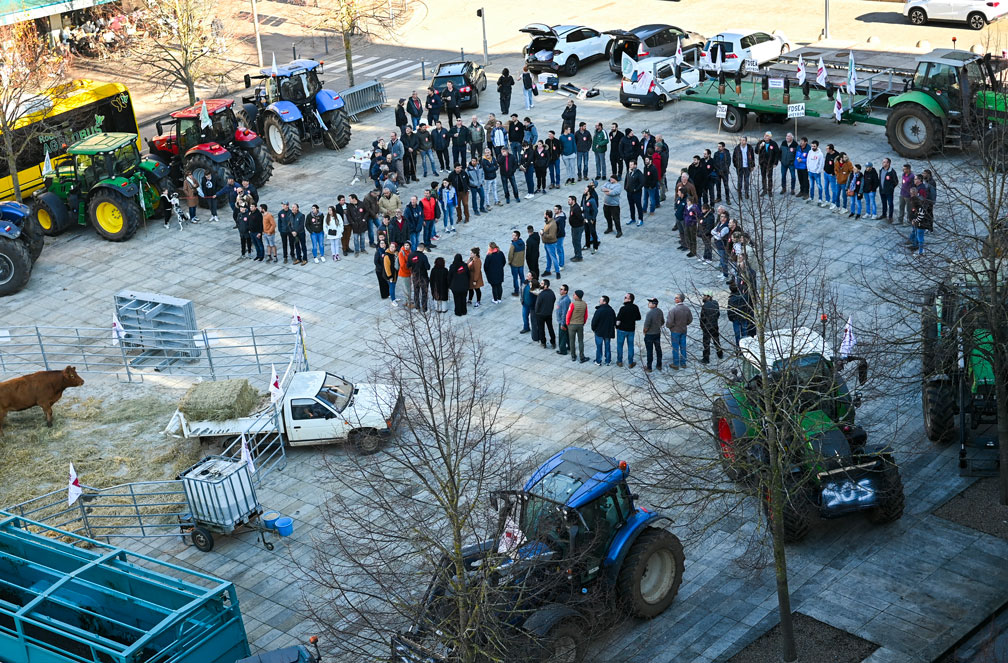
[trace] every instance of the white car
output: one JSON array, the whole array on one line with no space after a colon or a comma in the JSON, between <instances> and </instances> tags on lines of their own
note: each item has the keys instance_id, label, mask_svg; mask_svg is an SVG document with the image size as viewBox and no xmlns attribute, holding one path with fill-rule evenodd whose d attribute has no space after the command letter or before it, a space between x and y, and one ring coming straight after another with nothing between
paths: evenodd
<instances>
[{"instance_id":1,"label":"white car","mask_svg":"<svg viewBox=\"0 0 1008 663\"><path fill-rule=\"evenodd\" d=\"M677 98L676 94L699 84L700 71L685 63L681 66L679 80L675 75L675 57L648 57L635 61L630 75L622 78L620 92L620 101L624 107L647 106L660 111L667 102Z\"/></svg>"},{"instance_id":2,"label":"white car","mask_svg":"<svg viewBox=\"0 0 1008 663\"><path fill-rule=\"evenodd\" d=\"M721 52L722 69L727 72L736 72L746 61L750 63L747 70L774 60L791 49L791 45L786 36L778 32L769 33L750 30L727 30L709 38L700 54L701 60L701 67L707 71L715 72L719 48Z\"/></svg>"},{"instance_id":3,"label":"white car","mask_svg":"<svg viewBox=\"0 0 1008 663\"><path fill-rule=\"evenodd\" d=\"M544 24L529 24L520 31L532 35L532 41L524 49L525 61L532 73L563 71L566 76L574 76L581 64L589 61L607 58L612 39L596 30L584 26L560 25L550 27Z\"/></svg>"},{"instance_id":4,"label":"white car","mask_svg":"<svg viewBox=\"0 0 1008 663\"><path fill-rule=\"evenodd\" d=\"M989 23L1002 17L1008 12L1008 2L1000 0L906 0L902 12L913 25L923 25L929 21L945 21L966 22L971 29L979 30Z\"/></svg>"}]
</instances>

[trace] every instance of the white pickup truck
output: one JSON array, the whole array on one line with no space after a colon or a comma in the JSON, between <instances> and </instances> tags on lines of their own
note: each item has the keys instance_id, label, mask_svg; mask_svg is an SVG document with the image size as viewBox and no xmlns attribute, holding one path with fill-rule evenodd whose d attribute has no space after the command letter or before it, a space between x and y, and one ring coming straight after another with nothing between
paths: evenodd
<instances>
[{"instance_id":1,"label":"white pickup truck","mask_svg":"<svg viewBox=\"0 0 1008 663\"><path fill-rule=\"evenodd\" d=\"M646 106L661 110L665 104L678 98L678 94L699 84L699 70L684 62L680 67L681 78L676 78L675 57L647 57L634 62L630 71L626 72L621 81L620 100L625 107Z\"/></svg>"},{"instance_id":2,"label":"white pickup truck","mask_svg":"<svg viewBox=\"0 0 1008 663\"><path fill-rule=\"evenodd\" d=\"M394 386L381 384L355 384L337 375L320 371L297 372L291 377L280 401L246 417L220 421L191 421L180 411L176 411L165 431L170 433L179 432L186 438L232 437L244 434L251 436L280 433L289 446L319 445L345 440L362 453L374 453L380 448L382 441L392 436L404 413L404 399Z\"/></svg>"}]
</instances>

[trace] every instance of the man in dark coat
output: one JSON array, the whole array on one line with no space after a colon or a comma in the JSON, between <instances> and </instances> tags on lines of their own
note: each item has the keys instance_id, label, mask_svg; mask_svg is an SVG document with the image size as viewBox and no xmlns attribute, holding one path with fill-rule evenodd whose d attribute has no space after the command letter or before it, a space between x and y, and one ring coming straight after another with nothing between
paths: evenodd
<instances>
[{"instance_id":1,"label":"man in dark coat","mask_svg":"<svg viewBox=\"0 0 1008 663\"><path fill-rule=\"evenodd\" d=\"M604 353L606 367L611 364L611 340L616 336L616 313L609 303L609 296L603 295L592 317L591 326L595 338L596 350L595 364L601 366Z\"/></svg>"},{"instance_id":2,"label":"man in dark coat","mask_svg":"<svg viewBox=\"0 0 1008 663\"><path fill-rule=\"evenodd\" d=\"M748 144L747 137L741 136L739 144L734 147L732 155L732 164L736 170L737 178L737 194L739 198L749 198L751 173L755 165L755 154L752 146Z\"/></svg>"},{"instance_id":3,"label":"man in dark coat","mask_svg":"<svg viewBox=\"0 0 1008 663\"><path fill-rule=\"evenodd\" d=\"M621 179L623 172L623 163L620 151L620 146L624 137L623 132L619 130L618 124L613 122L610 130L608 134L609 144L609 151L610 169L612 174L616 175L617 179Z\"/></svg>"},{"instance_id":4,"label":"man in dark coat","mask_svg":"<svg viewBox=\"0 0 1008 663\"><path fill-rule=\"evenodd\" d=\"M550 338L550 348L556 349L556 335L553 323L553 314L556 301L556 295L550 288L550 279L543 279L540 291L535 303L534 311L535 315L536 335L542 347L546 349L546 340L545 331L548 330Z\"/></svg>"},{"instance_id":5,"label":"man in dark coat","mask_svg":"<svg viewBox=\"0 0 1008 663\"><path fill-rule=\"evenodd\" d=\"M565 107L561 114L562 122L561 132L569 127L572 133L575 131L577 109L576 105L572 99L568 99Z\"/></svg>"},{"instance_id":6,"label":"man in dark coat","mask_svg":"<svg viewBox=\"0 0 1008 663\"><path fill-rule=\"evenodd\" d=\"M699 317L702 334L703 349L701 362L705 364L709 363L711 341L713 340L718 359L723 358L723 352L721 344L718 323L720 312L718 303L713 297L711 293L704 293Z\"/></svg>"},{"instance_id":7,"label":"man in dark coat","mask_svg":"<svg viewBox=\"0 0 1008 663\"><path fill-rule=\"evenodd\" d=\"M781 158L780 147L772 138L772 133L767 131L758 145L756 149L757 159L760 168L761 184L761 195L773 196L773 187L774 171Z\"/></svg>"},{"instance_id":8,"label":"man in dark coat","mask_svg":"<svg viewBox=\"0 0 1008 663\"><path fill-rule=\"evenodd\" d=\"M525 257L526 263L529 269L529 272L533 279L538 279L539 273L540 243L540 234L536 232L533 226L529 225L527 229L528 234L525 243Z\"/></svg>"}]
</instances>

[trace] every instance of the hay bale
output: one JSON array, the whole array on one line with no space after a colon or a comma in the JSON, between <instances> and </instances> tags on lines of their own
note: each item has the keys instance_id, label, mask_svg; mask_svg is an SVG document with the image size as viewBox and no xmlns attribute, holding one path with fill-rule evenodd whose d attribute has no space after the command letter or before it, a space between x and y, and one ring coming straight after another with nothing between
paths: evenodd
<instances>
[{"instance_id":1,"label":"hay bale","mask_svg":"<svg viewBox=\"0 0 1008 663\"><path fill-rule=\"evenodd\" d=\"M212 381L196 383L188 390L179 403L179 408L188 419L210 421L220 421L249 415L262 399L261 395L252 388L247 379L230 379L232 380Z\"/></svg>"}]
</instances>

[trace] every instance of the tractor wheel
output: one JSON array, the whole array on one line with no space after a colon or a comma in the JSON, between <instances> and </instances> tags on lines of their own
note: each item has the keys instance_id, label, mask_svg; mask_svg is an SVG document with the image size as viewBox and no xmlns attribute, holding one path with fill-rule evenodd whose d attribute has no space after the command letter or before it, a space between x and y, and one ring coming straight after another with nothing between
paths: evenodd
<instances>
[{"instance_id":1,"label":"tractor wheel","mask_svg":"<svg viewBox=\"0 0 1008 663\"><path fill-rule=\"evenodd\" d=\"M28 250L30 258L33 263L38 259L42 252L44 245L44 237L34 217L30 215L23 220L21 229L22 233L21 237Z\"/></svg>"},{"instance_id":2,"label":"tractor wheel","mask_svg":"<svg viewBox=\"0 0 1008 663\"><path fill-rule=\"evenodd\" d=\"M214 161L204 154L196 153L186 159L184 171L191 171L196 182L202 182L205 174L209 170L212 174L214 181L223 185L226 181L227 177L232 176L232 171L228 165ZM226 192L222 192L218 197L218 210L222 205L227 209L228 201ZM208 207L207 199L200 197L199 202L200 207Z\"/></svg>"},{"instance_id":3,"label":"tractor wheel","mask_svg":"<svg viewBox=\"0 0 1008 663\"><path fill-rule=\"evenodd\" d=\"M921 364L923 377L926 379L935 374L944 371L944 366L941 365L937 356L939 343L938 338L938 322L935 307L935 294L930 292L925 299L921 314L922 332Z\"/></svg>"},{"instance_id":4,"label":"tractor wheel","mask_svg":"<svg viewBox=\"0 0 1008 663\"><path fill-rule=\"evenodd\" d=\"M877 504L867 512L868 520L874 524L883 524L895 521L902 517L904 510L905 497L903 485L898 467L895 463L888 463L876 485Z\"/></svg>"},{"instance_id":5,"label":"tractor wheel","mask_svg":"<svg viewBox=\"0 0 1008 663\"><path fill-rule=\"evenodd\" d=\"M284 164L292 163L300 157L302 150L301 141L298 130L292 123L283 123L275 113L269 113L264 122L264 141L275 161Z\"/></svg>"},{"instance_id":6,"label":"tractor wheel","mask_svg":"<svg viewBox=\"0 0 1008 663\"><path fill-rule=\"evenodd\" d=\"M246 154L254 164L254 171L249 179L250 181L257 189L263 187L270 179L274 169L273 160L264 142L251 148L244 150Z\"/></svg>"},{"instance_id":7,"label":"tractor wheel","mask_svg":"<svg viewBox=\"0 0 1008 663\"><path fill-rule=\"evenodd\" d=\"M22 289L29 279L33 265L26 243L3 236L0 240L0 296L11 295Z\"/></svg>"},{"instance_id":8,"label":"tractor wheel","mask_svg":"<svg viewBox=\"0 0 1008 663\"><path fill-rule=\"evenodd\" d=\"M244 107L238 107L238 104L235 104L234 112L237 123L242 126L251 131L258 133L252 123Z\"/></svg>"},{"instance_id":9,"label":"tractor wheel","mask_svg":"<svg viewBox=\"0 0 1008 663\"><path fill-rule=\"evenodd\" d=\"M955 398L952 385L944 381L927 383L922 390L922 403L925 431L929 439L934 442L943 443L950 441L955 429Z\"/></svg>"},{"instance_id":10,"label":"tractor wheel","mask_svg":"<svg viewBox=\"0 0 1008 663\"><path fill-rule=\"evenodd\" d=\"M712 409L713 429L715 440L715 447L723 470L728 479L734 482L742 481L745 477L745 473L741 468L738 456L740 452L739 445L740 440L735 438L732 426L732 417L723 400L718 398Z\"/></svg>"},{"instance_id":11,"label":"tractor wheel","mask_svg":"<svg viewBox=\"0 0 1008 663\"><path fill-rule=\"evenodd\" d=\"M580 663L584 659L586 652L586 640L584 627L572 620L564 620L553 626L542 638L540 642L541 653L537 659L546 663Z\"/></svg>"},{"instance_id":12,"label":"tractor wheel","mask_svg":"<svg viewBox=\"0 0 1008 663\"><path fill-rule=\"evenodd\" d=\"M363 455L370 455L379 451L381 447L381 439L374 430L361 429L352 431L348 436L348 441L354 448L359 453Z\"/></svg>"},{"instance_id":13,"label":"tractor wheel","mask_svg":"<svg viewBox=\"0 0 1008 663\"><path fill-rule=\"evenodd\" d=\"M784 503L782 508L783 522L783 537L784 543L796 543L805 538L811 527L811 515L806 504L796 504L795 499L785 491L784 496ZM768 525L772 527L772 513L770 507L769 493L763 498L763 507ZM803 496L799 495L796 499L801 500Z\"/></svg>"},{"instance_id":14,"label":"tractor wheel","mask_svg":"<svg viewBox=\"0 0 1008 663\"><path fill-rule=\"evenodd\" d=\"M990 169L996 172L1005 172L1008 168L1008 125L996 124L985 133L981 141L982 157Z\"/></svg>"},{"instance_id":15,"label":"tractor wheel","mask_svg":"<svg viewBox=\"0 0 1008 663\"><path fill-rule=\"evenodd\" d=\"M138 202L134 199L125 197L111 190L103 188L93 194L88 206L89 220L99 235L108 240L118 242L130 239L138 229L143 216L143 212Z\"/></svg>"},{"instance_id":16,"label":"tractor wheel","mask_svg":"<svg viewBox=\"0 0 1008 663\"><path fill-rule=\"evenodd\" d=\"M151 173L146 176L147 185L153 190L151 194L154 202L149 211L148 218L152 218L162 212L161 205L161 194L171 191L171 186L170 181L166 178L156 178Z\"/></svg>"},{"instance_id":17,"label":"tractor wheel","mask_svg":"<svg viewBox=\"0 0 1008 663\"><path fill-rule=\"evenodd\" d=\"M71 226L70 217L70 212L65 202L54 193L46 192L36 197L34 203L34 216L42 233L49 236L59 235Z\"/></svg>"},{"instance_id":18,"label":"tractor wheel","mask_svg":"<svg viewBox=\"0 0 1008 663\"><path fill-rule=\"evenodd\" d=\"M898 154L907 158L919 159L924 158L936 151L940 147L939 134L939 120L929 111L919 104L907 102L898 105L890 114L886 123L886 132L888 141Z\"/></svg>"},{"instance_id":19,"label":"tractor wheel","mask_svg":"<svg viewBox=\"0 0 1008 663\"><path fill-rule=\"evenodd\" d=\"M341 149L349 144L351 136L351 129L349 117L344 107L326 112L323 116L323 120L328 130L324 133L323 138L324 143L327 148L332 150Z\"/></svg>"},{"instance_id":20,"label":"tractor wheel","mask_svg":"<svg viewBox=\"0 0 1008 663\"><path fill-rule=\"evenodd\" d=\"M197 525L191 532L191 539L194 546L202 552L210 552L214 546L214 540L212 534L206 529Z\"/></svg>"},{"instance_id":21,"label":"tractor wheel","mask_svg":"<svg viewBox=\"0 0 1008 663\"><path fill-rule=\"evenodd\" d=\"M682 580L685 559L681 542L676 536L664 529L648 527L637 538L624 561L619 573L617 586L620 593L628 602L630 614L642 618L652 618L663 612L674 600Z\"/></svg>"},{"instance_id":22,"label":"tractor wheel","mask_svg":"<svg viewBox=\"0 0 1008 663\"><path fill-rule=\"evenodd\" d=\"M747 115L746 111L730 105L727 108L725 117L721 119L721 126L726 132L733 133L738 133L743 129L745 124Z\"/></svg>"}]
</instances>

